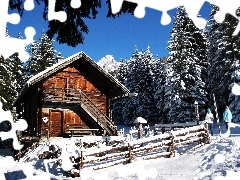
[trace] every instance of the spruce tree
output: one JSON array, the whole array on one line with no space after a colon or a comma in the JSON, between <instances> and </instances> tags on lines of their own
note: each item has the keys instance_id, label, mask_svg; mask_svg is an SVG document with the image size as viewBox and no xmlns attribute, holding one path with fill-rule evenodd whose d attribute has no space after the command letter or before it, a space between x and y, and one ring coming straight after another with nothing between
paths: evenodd
<instances>
[{"instance_id":1,"label":"spruce tree","mask_svg":"<svg viewBox=\"0 0 240 180\"><path fill-rule=\"evenodd\" d=\"M119 64L120 63L115 60L113 55L106 55L97 62L98 65L103 68L103 69L114 77L116 77L118 69Z\"/></svg>"},{"instance_id":2,"label":"spruce tree","mask_svg":"<svg viewBox=\"0 0 240 180\"><path fill-rule=\"evenodd\" d=\"M0 60L0 82L1 80L0 87L0 93L1 101L3 104L3 109L6 110L12 110L13 106L12 106L14 101L18 95L18 92L19 94L21 87L20 87L22 68L21 64L22 64L21 60L18 58L18 54L16 53L9 57L10 58L4 59L1 55Z\"/></svg>"},{"instance_id":3,"label":"spruce tree","mask_svg":"<svg viewBox=\"0 0 240 180\"><path fill-rule=\"evenodd\" d=\"M138 93L137 85L140 80L141 77L138 76L139 71L138 67L140 63L140 59L142 58L142 53L137 51L139 50L136 48L135 47L135 51L132 56L127 62L127 71L126 78L124 84L129 90L132 93ZM124 100L123 113L124 124L132 124L135 119L136 117L137 119L136 108L136 101L137 97L133 97L135 98L128 98Z\"/></svg>"},{"instance_id":4,"label":"spruce tree","mask_svg":"<svg viewBox=\"0 0 240 180\"><path fill-rule=\"evenodd\" d=\"M162 58L158 59L155 62L155 79L154 84L155 92L154 96L156 104L158 120L158 123L168 123L169 121L167 118L166 112L164 108L167 103L166 100L168 96L168 95L166 92L168 88L168 85L167 80L170 75L171 71L169 71L170 69L170 63L167 62L167 57Z\"/></svg>"},{"instance_id":5,"label":"spruce tree","mask_svg":"<svg viewBox=\"0 0 240 180\"><path fill-rule=\"evenodd\" d=\"M31 58L25 63L24 74L26 80L40 72L51 66L56 63L56 57L55 59L56 51L54 48L54 44L53 40L49 39L47 35L44 33L43 32L39 40L34 42L30 45L30 47L29 51Z\"/></svg>"},{"instance_id":6,"label":"spruce tree","mask_svg":"<svg viewBox=\"0 0 240 180\"><path fill-rule=\"evenodd\" d=\"M121 59L120 62L119 66L118 67L116 78L120 83L124 84L126 78L127 70L127 66L126 61L128 60L124 59L126 60Z\"/></svg>"},{"instance_id":7,"label":"spruce tree","mask_svg":"<svg viewBox=\"0 0 240 180\"><path fill-rule=\"evenodd\" d=\"M240 120L240 96L238 96L230 92L229 97L229 107L232 113L232 121L235 122L239 122ZM235 83L239 85L240 85L240 64L239 57L235 59L231 67L231 73L232 71L231 78L231 82L234 82L229 85L229 87L230 91L234 84Z\"/></svg>"},{"instance_id":8,"label":"spruce tree","mask_svg":"<svg viewBox=\"0 0 240 180\"><path fill-rule=\"evenodd\" d=\"M238 96L232 93L231 90L234 83L240 85L240 34L239 32L237 36L232 36L232 43L230 44L228 44L228 50L227 55L230 62L231 60L230 71L230 75L231 77L230 82L231 82L228 88L229 88L230 92L228 101L229 107L231 110L233 116L232 119L233 122L239 122L240 120L240 96ZM238 25L237 24L238 20L237 20L229 15L227 15L226 18L226 20L230 19L230 23L232 18L233 23L228 24L234 28ZM237 13L239 16L240 12L240 8L239 7ZM228 33L231 33L233 29L228 29L231 31Z\"/></svg>"},{"instance_id":9,"label":"spruce tree","mask_svg":"<svg viewBox=\"0 0 240 180\"><path fill-rule=\"evenodd\" d=\"M150 123L154 123L158 122L156 103L154 97L155 93L154 82L155 77L154 74L154 59L153 55L150 51L150 47L148 47L146 51L139 52L137 48L135 48L135 51L130 59L126 62L127 66L127 73L126 73L124 85L129 89L131 93L138 93L137 97L130 98L126 98L123 102L123 118L125 124L132 124L137 117L141 117L145 119Z\"/></svg>"},{"instance_id":10,"label":"spruce tree","mask_svg":"<svg viewBox=\"0 0 240 180\"><path fill-rule=\"evenodd\" d=\"M157 112L156 105L154 97L155 92L154 85L154 59L153 55L150 50L150 49L149 45L147 49L145 52L142 52L142 56L140 60L139 58L138 71L137 69L139 80L136 86L137 91L138 95L136 99L136 114L138 117L142 117L148 121L148 123L156 123L157 121Z\"/></svg>"},{"instance_id":11,"label":"spruce tree","mask_svg":"<svg viewBox=\"0 0 240 180\"><path fill-rule=\"evenodd\" d=\"M1 57L0 55L0 101L2 102L4 111L5 110L11 110L12 112L13 107L13 103L21 89L21 85L22 77L21 79L22 73L22 63L20 59L18 57L18 53L15 53L5 60L2 55ZM7 29L6 32L5 37L9 37ZM20 38L20 35L18 35L17 38Z\"/></svg>"},{"instance_id":12,"label":"spruce tree","mask_svg":"<svg viewBox=\"0 0 240 180\"><path fill-rule=\"evenodd\" d=\"M211 94L215 94L216 99L218 107L219 113L221 115L226 105L228 105L232 102L234 98L229 96L231 92L229 86L235 80L234 73L237 67L239 56L239 39L238 41L239 36L232 36L233 33L237 24L237 19L229 14L225 15L225 20L221 23L217 23L213 18L215 14L219 11L219 8L213 5L212 7L211 17L208 28L208 42L207 57L209 65L208 72L208 89L211 90Z\"/></svg>"},{"instance_id":13,"label":"spruce tree","mask_svg":"<svg viewBox=\"0 0 240 180\"><path fill-rule=\"evenodd\" d=\"M119 99L112 101L111 105L112 113L112 117L115 122L116 123L121 124L125 123L123 121L123 108L125 100L120 98ZM124 62L121 58L120 63L120 64L117 71L116 78L118 81L124 85L125 80L126 78L127 68L126 63L126 59Z\"/></svg>"},{"instance_id":14,"label":"spruce tree","mask_svg":"<svg viewBox=\"0 0 240 180\"><path fill-rule=\"evenodd\" d=\"M202 72L204 68L202 66L205 59L204 51L205 45L202 33L198 30L192 21L187 15L186 11L183 7L179 7L177 12L175 16L176 21L175 21L168 47L170 51L168 59L171 62L173 70L173 74L170 81L172 86L170 101L170 108L167 115L171 121L185 122L188 121L194 121L195 119L194 103L196 100L200 104L199 109L200 118L202 119L204 116L204 105L207 100L206 98L205 83L202 78Z\"/></svg>"}]
</instances>

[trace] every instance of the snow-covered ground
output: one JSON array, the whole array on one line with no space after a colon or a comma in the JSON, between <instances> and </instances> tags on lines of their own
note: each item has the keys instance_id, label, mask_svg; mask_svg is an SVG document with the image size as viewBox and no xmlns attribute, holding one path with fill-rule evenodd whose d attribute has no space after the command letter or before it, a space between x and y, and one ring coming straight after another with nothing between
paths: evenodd
<instances>
[{"instance_id":1,"label":"snow-covered ground","mask_svg":"<svg viewBox=\"0 0 240 180\"><path fill-rule=\"evenodd\" d=\"M117 165L106 169L98 170L93 170L83 169L81 172L81 178L74 178L77 179L89 179L104 180L102 179L111 180L139 180L151 179L166 180L206 180L210 179L219 180L226 179L235 180L239 179L240 171L240 124L232 123L230 128L231 132L231 137L224 137L224 133L226 133L225 126L221 123L221 128L224 138L220 139L218 137L218 132L216 124L214 124L214 135L211 144L205 145L193 152L172 158L162 158L151 160L141 160L125 165ZM29 162L25 162L21 161L17 162L16 161L11 163L11 159L9 160L10 164L6 165L4 162L6 157L0 157L2 169L7 180L28 179L53 179L51 180L60 179L64 180L67 179L73 179L66 176L65 172L61 168L56 166L56 161L52 159L48 160L38 159L37 154L42 152L48 147L46 143L40 146L33 152L29 154L30 158ZM55 140L56 144L60 145L67 144L68 149L72 149L72 153L74 149L71 143L74 140L65 139L63 140ZM88 141L90 142L96 140L97 137L92 137ZM125 133L129 133L129 129L125 127ZM75 148L75 153L80 153L76 150ZM0 180L1 178L1 172L0 174Z\"/></svg>"}]
</instances>

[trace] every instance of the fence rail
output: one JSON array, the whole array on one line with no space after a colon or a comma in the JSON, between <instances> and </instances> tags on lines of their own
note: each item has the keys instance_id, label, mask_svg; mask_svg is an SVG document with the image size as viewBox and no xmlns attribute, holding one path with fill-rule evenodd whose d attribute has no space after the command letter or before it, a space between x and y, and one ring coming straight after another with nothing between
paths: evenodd
<instances>
[{"instance_id":1,"label":"fence rail","mask_svg":"<svg viewBox=\"0 0 240 180\"><path fill-rule=\"evenodd\" d=\"M167 131L176 130L188 127L196 126L197 124L197 122L188 122L186 123L182 123L166 124L162 124L164 123L159 124L155 124L154 129L155 134L158 134L160 130L160 133L163 133ZM200 122L200 124L203 124L203 122Z\"/></svg>"},{"instance_id":2,"label":"fence rail","mask_svg":"<svg viewBox=\"0 0 240 180\"><path fill-rule=\"evenodd\" d=\"M107 147L104 149L97 149L93 151L81 151L82 156L83 156L79 166L80 167L79 172L84 168L96 170L106 168L118 164L122 164L131 162L135 160L144 160L165 157L169 158L177 156L177 152L181 152L179 155L190 151L210 142L208 131L204 125L204 124L194 126L184 128L174 131L173 130L169 133L165 133L142 139L131 141L127 144L122 145L117 147Z\"/></svg>"}]
</instances>

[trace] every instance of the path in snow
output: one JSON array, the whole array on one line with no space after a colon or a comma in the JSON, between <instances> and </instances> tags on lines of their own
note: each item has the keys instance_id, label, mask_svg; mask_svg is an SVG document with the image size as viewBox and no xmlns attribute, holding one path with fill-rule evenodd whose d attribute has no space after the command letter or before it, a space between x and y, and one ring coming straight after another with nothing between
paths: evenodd
<instances>
[{"instance_id":1,"label":"path in snow","mask_svg":"<svg viewBox=\"0 0 240 180\"><path fill-rule=\"evenodd\" d=\"M207 180L221 178L227 175L232 174L235 178L231 177L231 180L237 180L236 176L236 172L239 171L240 173L240 145L235 143L235 141L240 142L240 138L229 137L231 138L219 140L221 141L214 140L211 144L204 146L196 151L190 153L179 157L169 158L163 158L145 161L141 161L125 165L116 166L106 169L96 171L93 173L92 171L82 172L83 180L87 179L102 180L100 179L113 180L143 180L147 179L166 180ZM229 178L225 177L226 180Z\"/></svg>"},{"instance_id":2,"label":"path in snow","mask_svg":"<svg viewBox=\"0 0 240 180\"><path fill-rule=\"evenodd\" d=\"M84 173L85 178L80 179L95 179L122 180L141 180L146 179L169 180L208 180L212 179L219 180L225 179L226 180L231 176L231 180L237 180L240 174L237 175L236 172L240 170L240 128L238 124L232 124L231 129L231 134L234 134L230 137L227 137L220 140L218 138L218 130L215 122L213 128L214 133L211 144L203 146L197 150L181 156L172 158L163 158L145 161L141 161L134 163L123 165L116 166L106 169L95 171L94 173L88 172ZM226 133L225 127L221 122L221 131L223 134Z\"/></svg>"}]
</instances>

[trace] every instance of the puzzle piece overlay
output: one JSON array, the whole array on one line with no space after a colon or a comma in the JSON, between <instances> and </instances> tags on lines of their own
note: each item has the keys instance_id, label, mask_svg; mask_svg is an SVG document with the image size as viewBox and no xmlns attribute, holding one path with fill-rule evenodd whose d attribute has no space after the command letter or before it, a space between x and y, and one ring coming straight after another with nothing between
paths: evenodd
<instances>
[{"instance_id":1,"label":"puzzle piece overlay","mask_svg":"<svg viewBox=\"0 0 240 180\"><path fill-rule=\"evenodd\" d=\"M30 27L25 28L25 33L26 39L21 39L9 37L6 37L5 32L6 34L6 26L8 22L12 24L18 24L20 21L20 15L16 14L17 13L9 14L8 15L8 10L9 0L1 0L0 5L0 18L1 16L0 23L0 43L1 41L0 45L0 53L4 58L8 58L8 57L16 52L20 53L19 54L19 58L25 61L29 58L29 54L25 51L25 47L35 41L33 39L35 32L34 28ZM24 8L26 8L26 10L30 9L29 4L29 0L28 0L25 3ZM32 0L30 0L30 1L34 1Z\"/></svg>"},{"instance_id":2,"label":"puzzle piece overlay","mask_svg":"<svg viewBox=\"0 0 240 180\"><path fill-rule=\"evenodd\" d=\"M16 24L20 23L20 15L15 13L11 14L8 14L8 10L9 0L1 0L0 3L0 53L4 58L8 58L8 57L16 52L19 52L19 57L23 62L28 60L29 54L25 51L26 46L34 42L33 38L36 33L35 29L33 27L29 27L25 28L25 33L26 39L21 39L9 37L6 37L6 31L7 23ZM2 104L0 101L0 109L1 115L0 122L7 120L11 123L12 127L11 131L7 132L0 132L0 136L2 140L13 138L13 145L14 149L19 150L22 148L17 139L16 130L22 131L27 128L27 124L25 120L20 120L16 122L13 122L13 118L10 111L2 111ZM48 17L49 21L55 19L56 19L62 22L66 21L67 16L66 12L62 11L58 12L55 12L55 6L56 0L49 0L49 10ZM34 0L26 0L24 4L24 10L30 11L34 9ZM71 7L78 8L82 5L80 0L71 0Z\"/></svg>"},{"instance_id":3,"label":"puzzle piece overlay","mask_svg":"<svg viewBox=\"0 0 240 180\"><path fill-rule=\"evenodd\" d=\"M0 136L2 140L4 140L12 138L13 140L13 146L15 150L19 150L24 146L19 143L16 133L16 131L22 131L26 130L28 126L26 121L23 119L19 119L19 120L15 122L13 121L13 117L10 111L4 111L2 108L2 104L0 101L0 115L1 113L0 119L0 123L7 120L8 121L11 123L11 130L7 132L0 132Z\"/></svg>"},{"instance_id":4,"label":"puzzle piece overlay","mask_svg":"<svg viewBox=\"0 0 240 180\"><path fill-rule=\"evenodd\" d=\"M149 8L161 11L162 15L160 23L163 25L167 25L171 22L171 18L167 12L180 6L184 6L187 12L189 17L193 20L194 24L200 29L205 28L206 24L206 20L200 17L198 17L198 13L205 2L208 2L216 5L221 9L216 14L214 18L217 22L221 23L224 19L226 13L230 13L236 18L240 20L240 18L236 16L236 9L240 6L240 2L235 0L222 1L216 0L198 0L194 1L186 0L168 0L167 3L162 0L159 1L151 0L146 1L142 0L110 0L111 2L112 13L114 14L120 11L122 5L124 1L126 1L139 4L135 10L134 15L138 18L143 18L145 15L145 8ZM8 14L8 8L9 0L2 0L0 3L0 13L1 17L0 22L0 41L5 43L0 44L0 54L6 58L18 51L19 57L24 62L29 59L29 54L25 51L25 47L33 42L33 38L36 33L34 27L26 27L25 32L26 39L21 39L9 37L5 36L6 29L6 25L8 22L12 24L18 24L20 21L20 17L17 13ZM66 21L67 15L65 11L56 12L55 9L56 0L48 0L48 20L58 20L62 22ZM34 0L26 0L24 4L24 8L26 11L30 11L34 9ZM70 3L71 7L76 9L81 7L81 0L71 0ZM237 35L240 29L240 22L234 31L233 36Z\"/></svg>"},{"instance_id":5,"label":"puzzle piece overlay","mask_svg":"<svg viewBox=\"0 0 240 180\"><path fill-rule=\"evenodd\" d=\"M25 48L29 45L34 42L34 37L36 33L35 29L32 27L26 27L24 33L26 37L26 39L22 39L9 37L6 37L5 32L6 34L6 29L7 23L15 24L15 25L19 23L20 21L20 15L16 13L10 14L8 14L8 12L9 0L1 0L0 3L0 18L1 16L0 23L0 43L0 54L5 58L7 58L16 52L20 53L19 54L19 58L24 62L25 62L29 59L29 55ZM67 16L66 12L62 11L56 12L55 10L55 6L56 0L48 0L49 5L48 6L48 19L49 21L54 20L58 20L62 22L66 21L67 17ZM32 11L34 8L34 0L26 0L24 4L24 9L27 11ZM79 8L81 5L81 0L72 0L70 1L72 9L73 8Z\"/></svg>"},{"instance_id":6,"label":"puzzle piece overlay","mask_svg":"<svg viewBox=\"0 0 240 180\"><path fill-rule=\"evenodd\" d=\"M0 101L0 123L7 120L8 121L11 123L11 130L7 132L0 132L1 141L2 140L4 140L12 138L13 140L13 146L15 150L19 150L24 146L19 143L16 133L17 130L20 131L26 130L28 126L26 121L22 119L21 119L16 122L13 121L13 117L10 111L4 111L2 108L2 104ZM0 178L1 180L5 180L6 179L4 173L5 173L4 170L5 168L9 168L13 166L14 166L14 161L13 157L9 156L3 157L0 156Z\"/></svg>"},{"instance_id":7,"label":"puzzle piece overlay","mask_svg":"<svg viewBox=\"0 0 240 180\"><path fill-rule=\"evenodd\" d=\"M111 5L112 13L114 14L118 13L121 9L122 5L124 1L132 2L137 4L137 6L134 12L134 15L138 18L143 18L145 15L145 8L150 8L155 10L162 11L162 16L160 22L163 25L167 25L171 22L171 18L167 11L174 9L180 6L184 6L188 15L193 21L196 26L200 29L202 29L206 27L207 22L204 18L198 17L198 14L201 9L201 8L205 2L208 2L215 5L219 7L220 11L219 11L215 14L214 19L219 23L223 22L223 21L225 17L226 13L228 13L232 15L240 21L240 17L236 16L236 11L239 6L240 8L240 1L234 0L221 0L223 1L217 0L197 0L193 1L187 0L166 0L168 1L160 0L159 1L153 0L109 0L111 1ZM233 36L237 35L240 29L240 22L233 33Z\"/></svg>"},{"instance_id":8,"label":"puzzle piece overlay","mask_svg":"<svg viewBox=\"0 0 240 180\"><path fill-rule=\"evenodd\" d=\"M121 8L124 1L126 1L138 4L134 14L138 18L143 18L146 12L144 8L149 8L157 10L162 12L160 23L163 25L167 25L171 22L171 18L167 12L180 6L184 6L188 14L189 18L191 18L196 26L200 29L205 28L206 24L206 20L202 18L197 16L201 8L206 0L197 0L193 1L187 0L169 0L166 2L162 0L157 1L155 0L110 0L111 2L112 13L115 14L119 12ZM19 57L23 62L28 60L29 56L25 48L34 41L33 38L36 33L35 29L32 27L25 27L25 33L26 39L21 39L9 37L5 37L6 27L7 23L16 24L20 23L20 15L15 13L11 14L8 14L8 10L9 0L1 0L0 3L0 54L6 58L18 51ZM0 122L7 120L11 123L12 129L8 132L0 132L0 136L2 140L13 138L13 146L15 150L19 150L23 147L19 143L16 135L16 131L22 131L26 129L28 125L26 121L22 119L14 123L11 111L2 111L2 104L0 101L0 113L1 115ZM235 0L222 1L218 0L207 0L207 2L217 5L221 9L216 14L214 18L217 22L221 23L224 19L226 13L229 13L239 20L240 18L236 16L236 11L237 7L240 7L240 2ZM62 11L56 12L55 7L56 0L48 0L48 20L58 20L61 22L67 21L67 16L66 12ZM26 11L30 11L34 9L34 0L26 0L24 4L24 8ZM71 0L70 3L71 7L76 9L81 7L81 0ZM240 29L240 25L239 23L232 35L237 35ZM145 171L142 164L140 166L142 170L141 173L146 173L146 169ZM234 88L239 90L240 86L235 83ZM144 174L138 174L143 178L145 177ZM157 175L155 170L153 174ZM0 172L0 177L5 178L4 176L2 177Z\"/></svg>"}]
</instances>

